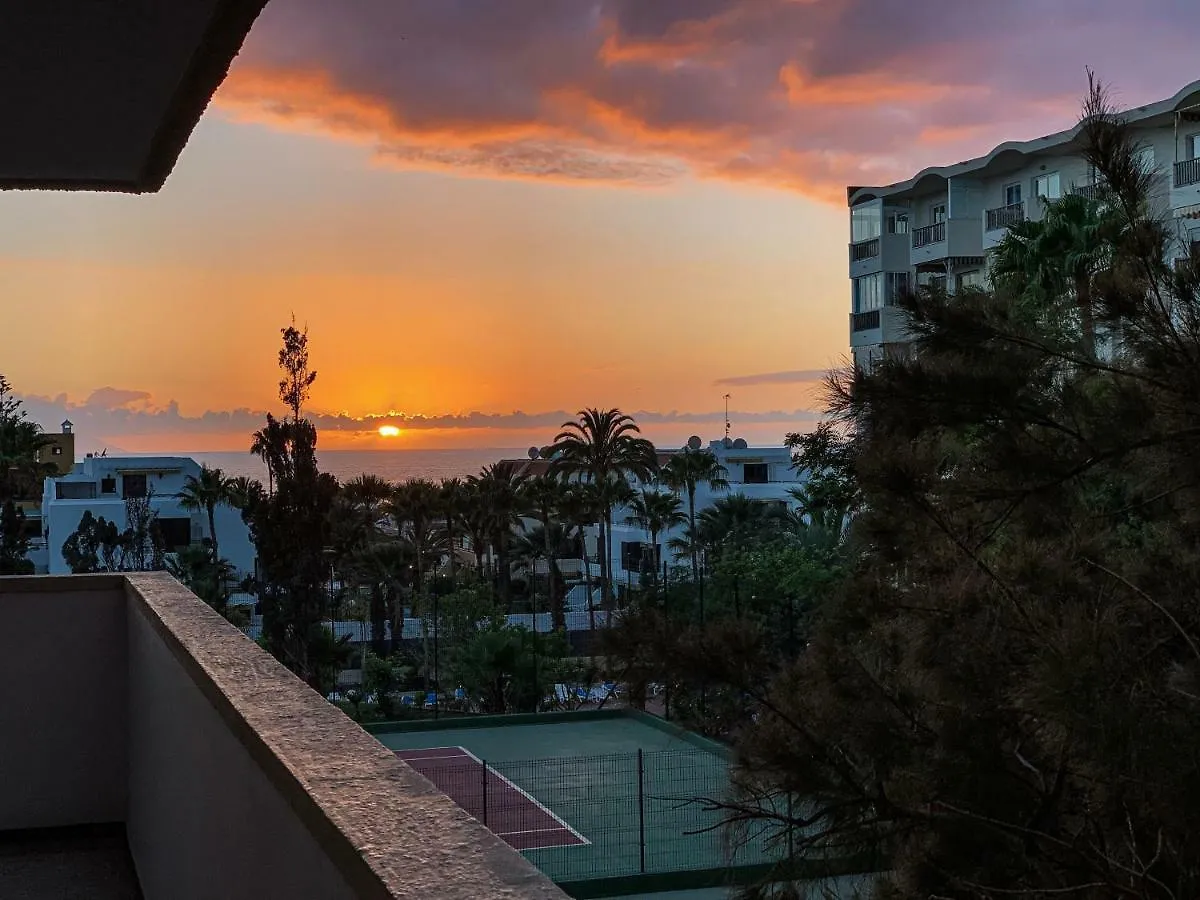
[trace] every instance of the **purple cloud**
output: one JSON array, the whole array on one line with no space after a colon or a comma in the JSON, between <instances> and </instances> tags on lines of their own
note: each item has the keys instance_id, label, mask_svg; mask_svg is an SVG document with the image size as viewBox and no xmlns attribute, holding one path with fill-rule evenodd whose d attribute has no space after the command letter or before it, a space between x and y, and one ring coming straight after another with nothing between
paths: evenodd
<instances>
[{"instance_id":1,"label":"purple cloud","mask_svg":"<svg viewBox=\"0 0 1200 900\"><path fill-rule=\"evenodd\" d=\"M1168 96L1196 75L1190 38L1200 26L1200 6L1175 0L1150 0L1132 5L1111 0L1024 0L980 6L945 0L453 0L272 0L218 101L236 114L371 142L383 164L512 177L654 185L687 175L752 180L836 200L847 183L887 182L930 164L944 164L986 151L1003 139L1035 137L1071 125L1084 87L1084 65L1094 64L1129 106Z\"/></svg>"}]
</instances>

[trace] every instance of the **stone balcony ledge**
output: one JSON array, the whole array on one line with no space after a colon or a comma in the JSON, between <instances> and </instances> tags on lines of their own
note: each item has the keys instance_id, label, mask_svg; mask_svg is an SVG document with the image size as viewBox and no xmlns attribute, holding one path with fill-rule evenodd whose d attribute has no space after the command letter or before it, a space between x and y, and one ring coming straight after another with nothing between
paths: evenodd
<instances>
[{"instance_id":1,"label":"stone balcony ledge","mask_svg":"<svg viewBox=\"0 0 1200 900\"><path fill-rule=\"evenodd\" d=\"M38 691L10 691L0 710L0 762L8 782L25 788L0 799L0 831L122 822L144 897L236 897L341 898L563 898L564 894L528 862L172 578L161 573L54 577L0 578L0 608L5 612L7 645L0 657L0 675L9 685L33 681Z\"/></svg>"}]
</instances>

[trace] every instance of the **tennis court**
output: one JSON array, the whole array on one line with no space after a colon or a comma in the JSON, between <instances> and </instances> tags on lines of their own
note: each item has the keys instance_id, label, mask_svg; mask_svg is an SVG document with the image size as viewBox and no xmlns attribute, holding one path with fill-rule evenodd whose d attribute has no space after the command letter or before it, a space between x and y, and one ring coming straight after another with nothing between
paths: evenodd
<instances>
[{"instance_id":1,"label":"tennis court","mask_svg":"<svg viewBox=\"0 0 1200 900\"><path fill-rule=\"evenodd\" d=\"M524 790L461 746L395 751L398 756L427 778L465 810L516 849L524 851L587 844L587 839Z\"/></svg>"},{"instance_id":2,"label":"tennis court","mask_svg":"<svg viewBox=\"0 0 1200 900\"><path fill-rule=\"evenodd\" d=\"M724 797L729 789L728 760L714 745L633 716L547 716L534 723L377 732L375 736L556 881L567 882L759 865L777 860L785 850L769 844L760 836L731 844L720 825L722 813L705 808L704 800Z\"/></svg>"}]
</instances>

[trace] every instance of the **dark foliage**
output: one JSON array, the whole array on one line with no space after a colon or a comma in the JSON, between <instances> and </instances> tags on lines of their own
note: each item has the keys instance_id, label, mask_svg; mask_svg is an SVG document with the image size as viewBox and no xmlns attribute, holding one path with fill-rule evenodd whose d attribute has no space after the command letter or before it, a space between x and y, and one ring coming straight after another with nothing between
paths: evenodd
<instances>
[{"instance_id":1,"label":"dark foliage","mask_svg":"<svg viewBox=\"0 0 1200 900\"><path fill-rule=\"evenodd\" d=\"M739 741L738 802L729 809L730 820L793 830L798 852L843 855L869 848L891 854L890 874L876 896L892 898L967 897L1192 898L1200 891L1200 590L1200 463L1194 449L1200 433L1200 276L1194 266L1168 267L1174 232L1155 216L1154 181L1135 163L1136 140L1095 86L1084 111L1083 153L1109 186L1095 217L1107 222L1086 265L1054 243L1037 265L1049 273L1032 292L1010 277L994 293L922 294L905 300L916 339L913 358L835 377L831 400L861 497L849 535L860 560L828 602L810 650L774 681ZM1029 302L1040 295L1057 315L1031 314Z\"/></svg>"}]
</instances>

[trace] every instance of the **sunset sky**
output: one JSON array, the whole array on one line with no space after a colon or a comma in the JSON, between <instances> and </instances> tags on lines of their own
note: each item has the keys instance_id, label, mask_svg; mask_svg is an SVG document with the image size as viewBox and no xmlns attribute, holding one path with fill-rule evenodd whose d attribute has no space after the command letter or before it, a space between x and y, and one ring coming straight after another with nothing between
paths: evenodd
<instances>
[{"instance_id":1,"label":"sunset sky","mask_svg":"<svg viewBox=\"0 0 1200 900\"><path fill-rule=\"evenodd\" d=\"M311 403L327 447L513 447L549 440L564 416L587 404L636 412L649 436L664 443L722 433L723 394L730 393L735 433L773 443L815 420L815 379L847 353L846 184L888 183L919 168L978 156L1002 139L1035 137L1073 124L1091 64L1126 106L1166 97L1200 75L1194 56L1200 6L1189 0L1018 0L985 4L932 0L272 0L161 194L147 196L7 192L0 200L0 367L48 428L69 414L85 449L166 450L241 449L275 399L278 330L292 315L308 325L317 380ZM401 436L381 439L376 430L390 411Z\"/></svg>"}]
</instances>

